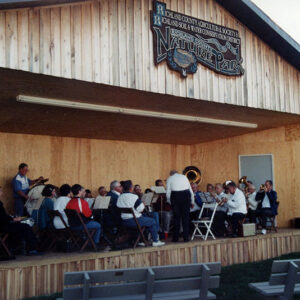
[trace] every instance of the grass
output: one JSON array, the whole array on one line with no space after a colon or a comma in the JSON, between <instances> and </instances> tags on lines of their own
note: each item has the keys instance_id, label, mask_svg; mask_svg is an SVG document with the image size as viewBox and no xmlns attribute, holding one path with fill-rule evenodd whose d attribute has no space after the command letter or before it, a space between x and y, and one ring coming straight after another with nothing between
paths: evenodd
<instances>
[{"instance_id":1,"label":"grass","mask_svg":"<svg viewBox=\"0 0 300 300\"><path fill-rule=\"evenodd\" d=\"M271 268L273 260L294 259L300 259L300 252L298 252L271 259L257 262L233 265L224 267L222 267L221 274L221 278L220 285L219 289L211 290L217 295L217 299L228 300L243 300L262 299L266 299L248 287L248 284L254 282L268 281L270 276ZM22 300L53 300L59 297L62 297L62 294L52 294L54 295L36 297L28 298ZM300 300L300 297L293 298Z\"/></svg>"}]
</instances>

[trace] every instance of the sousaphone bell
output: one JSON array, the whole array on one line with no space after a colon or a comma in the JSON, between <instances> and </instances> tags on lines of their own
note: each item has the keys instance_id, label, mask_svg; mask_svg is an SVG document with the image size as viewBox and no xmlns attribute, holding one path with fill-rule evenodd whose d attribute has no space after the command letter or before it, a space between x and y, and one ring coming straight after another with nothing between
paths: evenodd
<instances>
[{"instance_id":1,"label":"sousaphone bell","mask_svg":"<svg viewBox=\"0 0 300 300\"><path fill-rule=\"evenodd\" d=\"M187 166L183 171L183 175L185 175L188 179L190 183L194 183L199 184L201 181L202 177L201 172L197 167L193 166Z\"/></svg>"}]
</instances>

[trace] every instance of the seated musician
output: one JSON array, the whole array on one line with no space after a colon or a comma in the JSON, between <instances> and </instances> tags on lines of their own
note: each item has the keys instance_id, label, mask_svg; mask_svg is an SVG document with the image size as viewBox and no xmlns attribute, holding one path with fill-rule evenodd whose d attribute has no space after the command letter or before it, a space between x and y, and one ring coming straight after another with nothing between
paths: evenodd
<instances>
[{"instance_id":1,"label":"seated musician","mask_svg":"<svg viewBox=\"0 0 300 300\"><path fill-rule=\"evenodd\" d=\"M105 187L104 186L100 186L98 189L98 194L103 197L107 196L107 192L108 193Z\"/></svg>"},{"instance_id":2,"label":"seated musician","mask_svg":"<svg viewBox=\"0 0 300 300\"><path fill-rule=\"evenodd\" d=\"M190 208L190 220L197 220L199 216L200 211L202 206L202 200L200 194L200 193L198 190L198 186L196 183L192 182L191 185L192 190L194 194L195 200L194 206Z\"/></svg>"},{"instance_id":3,"label":"seated musician","mask_svg":"<svg viewBox=\"0 0 300 300\"><path fill-rule=\"evenodd\" d=\"M133 192L133 185L131 180L123 181L123 194L118 198L117 205L120 208L132 208L135 215L141 227L145 227L151 234L153 242L152 245L155 246L161 246L165 244L159 240L159 238L155 221L153 218L146 217L142 215L145 207L141 200ZM132 214L122 213L121 215L123 226L131 228L136 228L136 224Z\"/></svg>"},{"instance_id":4,"label":"seated musician","mask_svg":"<svg viewBox=\"0 0 300 300\"><path fill-rule=\"evenodd\" d=\"M64 209L65 211L66 207L72 196L71 190L71 186L67 184L63 184L60 188L60 197L55 201L54 206L54 210L55 210L59 211L63 218L66 224L68 225L68 219L66 215ZM59 217L55 217L53 221L55 229L64 229L65 227L63 223Z\"/></svg>"},{"instance_id":5,"label":"seated musician","mask_svg":"<svg viewBox=\"0 0 300 300\"><path fill-rule=\"evenodd\" d=\"M162 231L164 232L165 239L168 239L168 235L169 235L171 223L173 219L173 215L171 206L167 201L166 195L162 194L161 196L160 194L157 200L153 205L154 211L158 212L160 216L161 222ZM164 183L161 179L157 179L155 182L155 186L160 186L164 187Z\"/></svg>"},{"instance_id":6,"label":"seated musician","mask_svg":"<svg viewBox=\"0 0 300 300\"><path fill-rule=\"evenodd\" d=\"M239 222L243 220L245 217L247 213L246 199L244 193L239 189L238 188L235 182L231 181L227 181L226 184L228 188L229 193L232 195L229 199L225 199L224 203L227 203L229 214L231 216L232 232L232 237L236 237L238 236L238 232Z\"/></svg>"},{"instance_id":7,"label":"seated musician","mask_svg":"<svg viewBox=\"0 0 300 300\"><path fill-rule=\"evenodd\" d=\"M44 196L44 198L41 205L38 210L33 210L32 215L32 217L39 228L41 230L48 228L52 226L50 218L48 215L48 210L53 210L54 206L53 198L54 198L56 194L55 190L55 186L51 185L52 184L47 184L44 188L42 192L42 196Z\"/></svg>"},{"instance_id":8,"label":"seated musician","mask_svg":"<svg viewBox=\"0 0 300 300\"><path fill-rule=\"evenodd\" d=\"M18 216L23 216L24 214L24 205L26 201L29 197L28 196L29 186L34 184L44 179L42 176L34 180L29 179L26 175L29 172L28 165L24 163L21 163L18 168L19 170L17 175L13 178L12 183L15 202L15 214Z\"/></svg>"},{"instance_id":9,"label":"seated musician","mask_svg":"<svg viewBox=\"0 0 300 300\"><path fill-rule=\"evenodd\" d=\"M117 201L123 190L123 189L119 181L115 180L110 183L110 191L105 195L112 198L110 198L109 208L104 213L104 223L107 228L118 228L121 224L121 218L120 211L117 206Z\"/></svg>"},{"instance_id":10,"label":"seated musician","mask_svg":"<svg viewBox=\"0 0 300 300\"><path fill-rule=\"evenodd\" d=\"M147 203L143 202L145 209L143 213L143 216L150 217L154 219L156 223L157 230L158 232L160 231L159 216L158 212L152 211L152 207L150 206L146 206L146 204ZM136 194L140 200L142 200L143 194L141 187L139 184L135 184L137 185L134 185L134 194Z\"/></svg>"},{"instance_id":11,"label":"seated musician","mask_svg":"<svg viewBox=\"0 0 300 300\"><path fill-rule=\"evenodd\" d=\"M270 217L274 217L278 214L277 209L278 211L277 193L273 189L273 184L272 180L267 180L265 183L264 188L257 192L256 199L257 201L261 201L257 207L256 216L261 218L262 224L262 234L266 234L266 228L267 218Z\"/></svg>"},{"instance_id":12,"label":"seated musician","mask_svg":"<svg viewBox=\"0 0 300 300\"><path fill-rule=\"evenodd\" d=\"M216 200L214 199L215 193L214 187L213 185L209 183L206 188L206 192L202 193L202 198L203 202L210 203L212 203Z\"/></svg>"},{"instance_id":13,"label":"seated musician","mask_svg":"<svg viewBox=\"0 0 300 300\"><path fill-rule=\"evenodd\" d=\"M246 196L248 204L248 216L251 224L252 223L256 223L256 210L259 202L256 199L256 188L253 184L248 184L248 193L246 193ZM249 183L249 181L247 182Z\"/></svg>"},{"instance_id":14,"label":"seated musician","mask_svg":"<svg viewBox=\"0 0 300 300\"><path fill-rule=\"evenodd\" d=\"M92 193L90 189L85 189L85 195L84 200L87 201L88 204L91 209L94 204L95 200L95 199L92 194Z\"/></svg>"},{"instance_id":15,"label":"seated musician","mask_svg":"<svg viewBox=\"0 0 300 300\"><path fill-rule=\"evenodd\" d=\"M227 196L224 192L223 186L220 182L215 185L215 190L216 194L214 194L214 198L217 203L219 204L216 210L212 227L215 236L220 237L224 237L225 235L226 228L225 226L225 222L227 215L228 208L227 203L225 203Z\"/></svg>"},{"instance_id":16,"label":"seated musician","mask_svg":"<svg viewBox=\"0 0 300 300\"><path fill-rule=\"evenodd\" d=\"M28 224L24 224L20 222L22 217L13 218L7 214L4 207L2 202L0 200L0 232L9 233L8 241L9 243L8 247L16 249L21 241L25 241L26 249L26 255L34 255L41 254L37 250L38 243L36 238L31 228ZM0 199L2 199L3 191L1 186L0 189Z\"/></svg>"},{"instance_id":17,"label":"seated musician","mask_svg":"<svg viewBox=\"0 0 300 300\"><path fill-rule=\"evenodd\" d=\"M83 220L85 224L88 229L95 229L96 231L93 237L93 239L96 245L99 245L101 230L101 226L99 223L92 220L92 212L88 205L88 203L84 200L85 194L85 190L81 185L77 184L76 184L71 187L71 191L73 195L72 199L67 203L66 209L75 210L79 213L80 213ZM69 223L72 228L72 229L77 230L84 230L83 229L82 225L77 226L79 225L72 224L72 220L69 220Z\"/></svg>"}]
</instances>

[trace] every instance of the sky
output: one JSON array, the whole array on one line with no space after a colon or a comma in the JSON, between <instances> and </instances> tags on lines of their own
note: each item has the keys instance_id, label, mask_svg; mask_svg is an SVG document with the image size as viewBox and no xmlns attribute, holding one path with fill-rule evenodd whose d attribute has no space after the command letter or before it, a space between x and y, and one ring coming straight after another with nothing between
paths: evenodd
<instances>
[{"instance_id":1,"label":"sky","mask_svg":"<svg viewBox=\"0 0 300 300\"><path fill-rule=\"evenodd\" d=\"M261 9L278 25L285 31L295 40L300 44L300 0L250 0L254 3Z\"/></svg>"}]
</instances>

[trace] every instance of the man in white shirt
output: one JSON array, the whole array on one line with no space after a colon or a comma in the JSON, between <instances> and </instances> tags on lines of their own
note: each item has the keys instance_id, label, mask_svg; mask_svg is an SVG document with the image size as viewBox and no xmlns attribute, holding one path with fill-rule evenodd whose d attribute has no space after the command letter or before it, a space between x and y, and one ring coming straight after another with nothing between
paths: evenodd
<instances>
[{"instance_id":1,"label":"man in white shirt","mask_svg":"<svg viewBox=\"0 0 300 300\"><path fill-rule=\"evenodd\" d=\"M142 201L138 197L137 195L133 194L133 185L130 179L122 183L123 189L123 194L121 194L117 201L117 207L122 208L132 208L135 215L141 227L145 227L150 232L153 241L152 245L158 247L156 246L161 246L165 244L159 240L156 223L153 218L143 216L142 213L144 211L145 207ZM121 216L123 225L126 227L136 228L136 224L132 214L122 213Z\"/></svg>"},{"instance_id":2,"label":"man in white shirt","mask_svg":"<svg viewBox=\"0 0 300 300\"><path fill-rule=\"evenodd\" d=\"M240 221L244 219L247 213L246 199L244 193L239 189L237 187L236 183L232 181L227 181L226 184L230 193L232 197L226 201L227 205L229 209L229 215L231 215L232 231L232 237L236 237L238 236L238 232L239 222Z\"/></svg>"},{"instance_id":3,"label":"man in white shirt","mask_svg":"<svg viewBox=\"0 0 300 300\"><path fill-rule=\"evenodd\" d=\"M54 210L58 210L62 216L66 224L69 225L68 223L68 219L66 215L64 210L65 210L68 203L72 197L71 188L71 186L67 184L64 184L59 188L60 196L54 203ZM55 229L64 229L65 227L62 221L59 217L55 217L53 221Z\"/></svg>"},{"instance_id":4,"label":"man in white shirt","mask_svg":"<svg viewBox=\"0 0 300 300\"><path fill-rule=\"evenodd\" d=\"M226 228L225 227L225 222L227 215L228 206L225 202L228 197L227 196L224 192L223 186L220 182L215 185L215 191L216 193L214 197L214 201L220 204L217 207L214 219L212 228L215 235L215 236L220 237L224 237Z\"/></svg>"},{"instance_id":5,"label":"man in white shirt","mask_svg":"<svg viewBox=\"0 0 300 300\"><path fill-rule=\"evenodd\" d=\"M256 223L256 210L259 202L256 199L256 188L253 184L249 184L248 187L248 192L246 195L248 203L248 216L251 223Z\"/></svg>"},{"instance_id":6,"label":"man in white shirt","mask_svg":"<svg viewBox=\"0 0 300 300\"><path fill-rule=\"evenodd\" d=\"M186 176L181 174L174 170L172 170L166 184L166 191L167 201L171 204L173 211L174 219L173 242L177 242L179 238L180 224L182 222L183 233L183 237L185 242L189 241L189 219L190 207L193 207L195 202L194 199L194 193Z\"/></svg>"}]
</instances>

